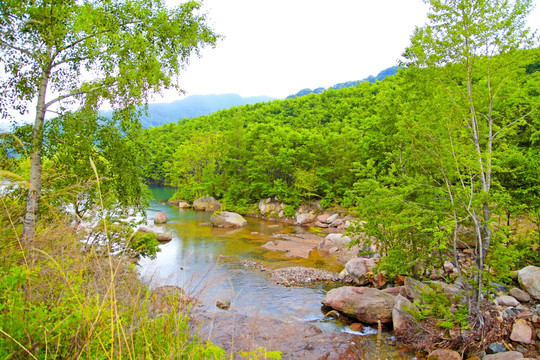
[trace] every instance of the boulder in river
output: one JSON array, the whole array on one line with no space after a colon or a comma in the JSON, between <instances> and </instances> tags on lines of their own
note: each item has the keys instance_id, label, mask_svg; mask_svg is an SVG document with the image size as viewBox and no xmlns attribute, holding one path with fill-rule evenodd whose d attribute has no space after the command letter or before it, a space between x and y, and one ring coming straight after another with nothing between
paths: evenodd
<instances>
[{"instance_id":1,"label":"boulder in river","mask_svg":"<svg viewBox=\"0 0 540 360\"><path fill-rule=\"evenodd\" d=\"M536 299L540 301L540 267L530 265L518 271L518 280L522 288L529 294Z\"/></svg>"},{"instance_id":2,"label":"boulder in river","mask_svg":"<svg viewBox=\"0 0 540 360\"><path fill-rule=\"evenodd\" d=\"M345 269L352 280L358 285L365 285L370 282L367 276L376 265L375 259L367 258L353 258L349 260L345 266Z\"/></svg>"},{"instance_id":3,"label":"boulder in river","mask_svg":"<svg viewBox=\"0 0 540 360\"><path fill-rule=\"evenodd\" d=\"M211 224L215 227L224 228L233 228L244 227L247 225L247 221L240 215L237 213L224 211L217 214L212 215L210 219Z\"/></svg>"},{"instance_id":4,"label":"boulder in river","mask_svg":"<svg viewBox=\"0 0 540 360\"><path fill-rule=\"evenodd\" d=\"M167 222L167 218L166 214L162 212L157 212L154 218L154 224L163 224Z\"/></svg>"},{"instance_id":5,"label":"boulder in river","mask_svg":"<svg viewBox=\"0 0 540 360\"><path fill-rule=\"evenodd\" d=\"M168 233L158 233L160 234L156 234L156 237L157 241L162 242L167 242L172 240L172 234Z\"/></svg>"},{"instance_id":6,"label":"boulder in river","mask_svg":"<svg viewBox=\"0 0 540 360\"><path fill-rule=\"evenodd\" d=\"M392 312L394 305L395 297L389 294L374 288L346 286L330 290L326 295L322 301L323 304L359 320L364 323L371 324L376 324L378 320L384 323L390 323L392 320Z\"/></svg>"},{"instance_id":7,"label":"boulder in river","mask_svg":"<svg viewBox=\"0 0 540 360\"><path fill-rule=\"evenodd\" d=\"M205 211L209 204L218 202L215 198L209 196L205 196L198 199L193 202L193 208L198 211Z\"/></svg>"}]
</instances>

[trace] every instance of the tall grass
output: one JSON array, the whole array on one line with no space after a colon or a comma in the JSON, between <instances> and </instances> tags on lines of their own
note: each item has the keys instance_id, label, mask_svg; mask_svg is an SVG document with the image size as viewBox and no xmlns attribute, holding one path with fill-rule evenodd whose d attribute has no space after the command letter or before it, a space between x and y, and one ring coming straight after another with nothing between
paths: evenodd
<instances>
[{"instance_id":1,"label":"tall grass","mask_svg":"<svg viewBox=\"0 0 540 360\"><path fill-rule=\"evenodd\" d=\"M220 359L225 357L225 351L211 343L203 341L190 331L187 317L189 305L178 290L158 295L139 280L133 258L120 254L112 255L109 246L106 251L89 246L82 241L86 234L69 225L68 217L52 216L37 224L34 244L29 245L20 243L22 228L20 220L24 210L24 198L13 192L8 195L0 196L0 359ZM106 222L102 222L103 232L107 233Z\"/></svg>"}]
</instances>

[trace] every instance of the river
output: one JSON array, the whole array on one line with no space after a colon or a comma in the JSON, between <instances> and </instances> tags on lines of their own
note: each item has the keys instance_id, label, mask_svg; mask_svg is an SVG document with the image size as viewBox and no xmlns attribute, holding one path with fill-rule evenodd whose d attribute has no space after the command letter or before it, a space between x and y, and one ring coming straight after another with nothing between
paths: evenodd
<instances>
[{"instance_id":1,"label":"river","mask_svg":"<svg viewBox=\"0 0 540 360\"><path fill-rule=\"evenodd\" d=\"M208 311L220 312L215 306L216 301L225 298L231 299L231 309L227 311L249 316L271 316L282 320L313 323L324 332L348 332L363 336L370 341L376 341L376 330L368 326L359 332L354 332L338 320L326 317L321 310L321 300L332 285L320 284L307 286L287 287L272 283L267 273L244 267L238 260L244 259L258 262L269 268L278 268L292 266L304 266L338 272L344 268L334 256L312 251L308 259L287 257L282 253L264 249L262 245L273 239L272 235L278 233L292 233L296 227L286 224L247 217L248 226L240 229L221 229L205 225L210 219L210 213L179 209L166 203L173 193L173 188L151 188L155 198L147 212L148 226L158 232L170 232L173 236L172 241L160 245L161 250L154 259L142 258L139 263L141 277L153 287L164 285L176 285L184 288L188 294L197 296ZM157 212L164 212L169 220L163 225L154 225L152 220ZM412 358L396 351L395 347L385 345L385 351L393 354L394 358ZM390 334L386 333L385 338L386 342L390 341Z\"/></svg>"}]
</instances>

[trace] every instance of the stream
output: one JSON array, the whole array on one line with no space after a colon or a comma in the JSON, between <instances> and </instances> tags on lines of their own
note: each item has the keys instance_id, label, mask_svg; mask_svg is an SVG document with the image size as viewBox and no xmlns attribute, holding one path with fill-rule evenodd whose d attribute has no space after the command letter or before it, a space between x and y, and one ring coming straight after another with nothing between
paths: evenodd
<instances>
[{"instance_id":1,"label":"stream","mask_svg":"<svg viewBox=\"0 0 540 360\"><path fill-rule=\"evenodd\" d=\"M209 222L211 213L180 209L165 202L174 194L174 189L163 187L153 187L154 200L147 211L147 225L157 232L170 232L173 236L172 241L160 245L161 250L154 259L143 258L139 261L141 278L153 287L168 285L176 285L183 288L189 295L196 296L202 303L205 311L213 313L224 313L215 306L217 300L228 298L231 302L231 307L227 312L251 318L264 317L291 322L308 323L316 325L323 333L341 333L345 332L358 336L367 347L376 349L377 329L367 326L361 331L353 331L345 324L334 318L326 318L321 309L321 300L333 284L318 283L306 286L288 287L272 283L267 273L244 267L239 260L255 261L269 268L279 268L293 266L311 267L340 273L343 267L334 256L314 250L307 259L292 257L286 257L284 253L265 249L261 246L273 239L272 234L291 233L299 229L288 224L246 217L248 223L247 227L239 229L227 229L215 228L205 224ZM392 343L391 333L385 332L380 350L386 357L394 359L412 359L414 354L404 352ZM153 225L153 217L158 212L164 212L167 216L167 223L162 225ZM380 358L375 354L364 354L362 358L371 359Z\"/></svg>"}]
</instances>

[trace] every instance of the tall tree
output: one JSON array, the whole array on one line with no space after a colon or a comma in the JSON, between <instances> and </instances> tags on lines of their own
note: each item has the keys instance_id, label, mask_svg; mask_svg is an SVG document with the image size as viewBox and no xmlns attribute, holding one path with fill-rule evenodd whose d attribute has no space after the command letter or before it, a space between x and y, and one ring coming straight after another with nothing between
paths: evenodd
<instances>
[{"instance_id":1,"label":"tall tree","mask_svg":"<svg viewBox=\"0 0 540 360\"><path fill-rule=\"evenodd\" d=\"M430 0L429 24L424 27L416 29L411 39L412 43L405 53L406 63L411 69L411 81L421 82L425 95L435 100L430 102L433 110L430 114L424 113L428 125L420 129L436 160L436 170L441 187L446 189L447 198L451 203L449 210L453 216L455 229L466 219L471 221L476 237L476 263L477 271L474 305L478 306L482 297L482 292L484 261L489 251L493 235L491 224L493 179L493 161L496 154L497 142L503 138L507 130L520 122L530 109L510 114L499 111L501 103L509 93L503 89L516 77L521 56L520 49L532 44L529 32L525 27L525 19L531 9L531 0ZM423 71L415 71L416 68L428 68ZM464 215L457 207L465 211Z\"/></svg>"},{"instance_id":2,"label":"tall tree","mask_svg":"<svg viewBox=\"0 0 540 360\"><path fill-rule=\"evenodd\" d=\"M79 107L96 108L104 101L108 101L115 109L132 108L145 103L151 93L165 88L178 87L176 80L180 70L193 52L197 53L200 47L215 44L217 36L205 23L205 15L200 13L200 4L195 1L189 1L169 11L163 0L3 0L0 4L0 57L3 67L2 80L0 84L0 113L5 117L14 109L25 114L29 101L37 99L35 117L32 135L31 166L24 229L25 238L31 240L33 236L41 191L42 153L44 138L44 121L47 112L55 111L61 113Z\"/></svg>"}]
</instances>

